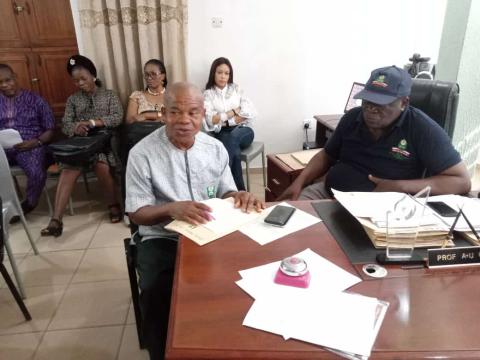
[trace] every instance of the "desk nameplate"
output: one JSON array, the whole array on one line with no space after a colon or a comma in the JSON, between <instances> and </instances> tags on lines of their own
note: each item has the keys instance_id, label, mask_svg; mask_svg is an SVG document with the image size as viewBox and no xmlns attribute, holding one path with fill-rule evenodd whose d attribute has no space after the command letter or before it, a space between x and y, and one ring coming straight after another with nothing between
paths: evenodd
<instances>
[{"instance_id":1,"label":"desk nameplate","mask_svg":"<svg viewBox=\"0 0 480 360\"><path fill-rule=\"evenodd\" d=\"M461 247L455 248L433 249L428 249L428 255L427 266L430 268L446 267L461 266L467 266L480 265L480 245L475 247Z\"/></svg>"}]
</instances>

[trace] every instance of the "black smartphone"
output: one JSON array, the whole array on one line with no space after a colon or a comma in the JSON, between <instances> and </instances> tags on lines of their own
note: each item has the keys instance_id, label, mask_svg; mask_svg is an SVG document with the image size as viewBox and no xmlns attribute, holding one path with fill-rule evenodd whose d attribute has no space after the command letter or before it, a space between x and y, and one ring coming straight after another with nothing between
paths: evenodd
<instances>
[{"instance_id":1,"label":"black smartphone","mask_svg":"<svg viewBox=\"0 0 480 360\"><path fill-rule=\"evenodd\" d=\"M441 216L444 217L456 217L458 213L459 212L455 210L446 204L446 203L438 201L430 201L426 204Z\"/></svg>"},{"instance_id":2,"label":"black smartphone","mask_svg":"<svg viewBox=\"0 0 480 360\"><path fill-rule=\"evenodd\" d=\"M264 220L266 223L277 226L284 226L288 221L293 214L295 212L296 208L287 206L279 205L277 205L269 214Z\"/></svg>"}]
</instances>

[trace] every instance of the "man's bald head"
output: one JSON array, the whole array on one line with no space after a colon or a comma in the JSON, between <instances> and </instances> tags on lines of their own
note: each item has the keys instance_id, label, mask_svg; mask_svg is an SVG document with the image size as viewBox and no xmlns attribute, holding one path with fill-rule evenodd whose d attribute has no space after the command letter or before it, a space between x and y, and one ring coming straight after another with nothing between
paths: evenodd
<instances>
[{"instance_id":1,"label":"man's bald head","mask_svg":"<svg viewBox=\"0 0 480 360\"><path fill-rule=\"evenodd\" d=\"M191 98L202 102L203 104L204 99L203 95L199 88L192 84L187 82L178 82L168 86L164 98L165 105L167 108L173 104L176 100L179 94L188 94Z\"/></svg>"}]
</instances>

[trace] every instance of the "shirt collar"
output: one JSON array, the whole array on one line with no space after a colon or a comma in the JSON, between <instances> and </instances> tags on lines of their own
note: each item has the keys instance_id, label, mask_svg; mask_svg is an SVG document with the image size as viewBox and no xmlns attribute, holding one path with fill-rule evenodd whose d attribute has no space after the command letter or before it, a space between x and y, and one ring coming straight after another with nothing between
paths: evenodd
<instances>
[{"instance_id":1,"label":"shirt collar","mask_svg":"<svg viewBox=\"0 0 480 360\"><path fill-rule=\"evenodd\" d=\"M220 88L216 86L214 87L216 91L217 92L218 92L223 95L225 95L227 91L228 87L228 83L223 89L220 89Z\"/></svg>"}]
</instances>

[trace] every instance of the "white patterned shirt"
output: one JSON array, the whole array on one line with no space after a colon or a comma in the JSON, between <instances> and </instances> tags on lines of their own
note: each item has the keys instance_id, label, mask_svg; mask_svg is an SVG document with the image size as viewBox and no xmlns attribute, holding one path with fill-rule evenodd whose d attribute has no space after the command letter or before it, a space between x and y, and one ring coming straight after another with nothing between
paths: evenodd
<instances>
[{"instance_id":1,"label":"white patterned shirt","mask_svg":"<svg viewBox=\"0 0 480 360\"><path fill-rule=\"evenodd\" d=\"M221 114L240 107L239 115L246 119L239 125L246 126L250 126L257 115L257 111L251 101L246 97L241 89L236 84L232 83L221 89L215 86L212 88L204 91L205 105L206 113L205 117L206 123L206 131L213 131L217 133L221 131L222 123L213 124L212 117L217 114ZM229 125L232 126L238 125L235 122L234 117L228 119Z\"/></svg>"}]
</instances>

